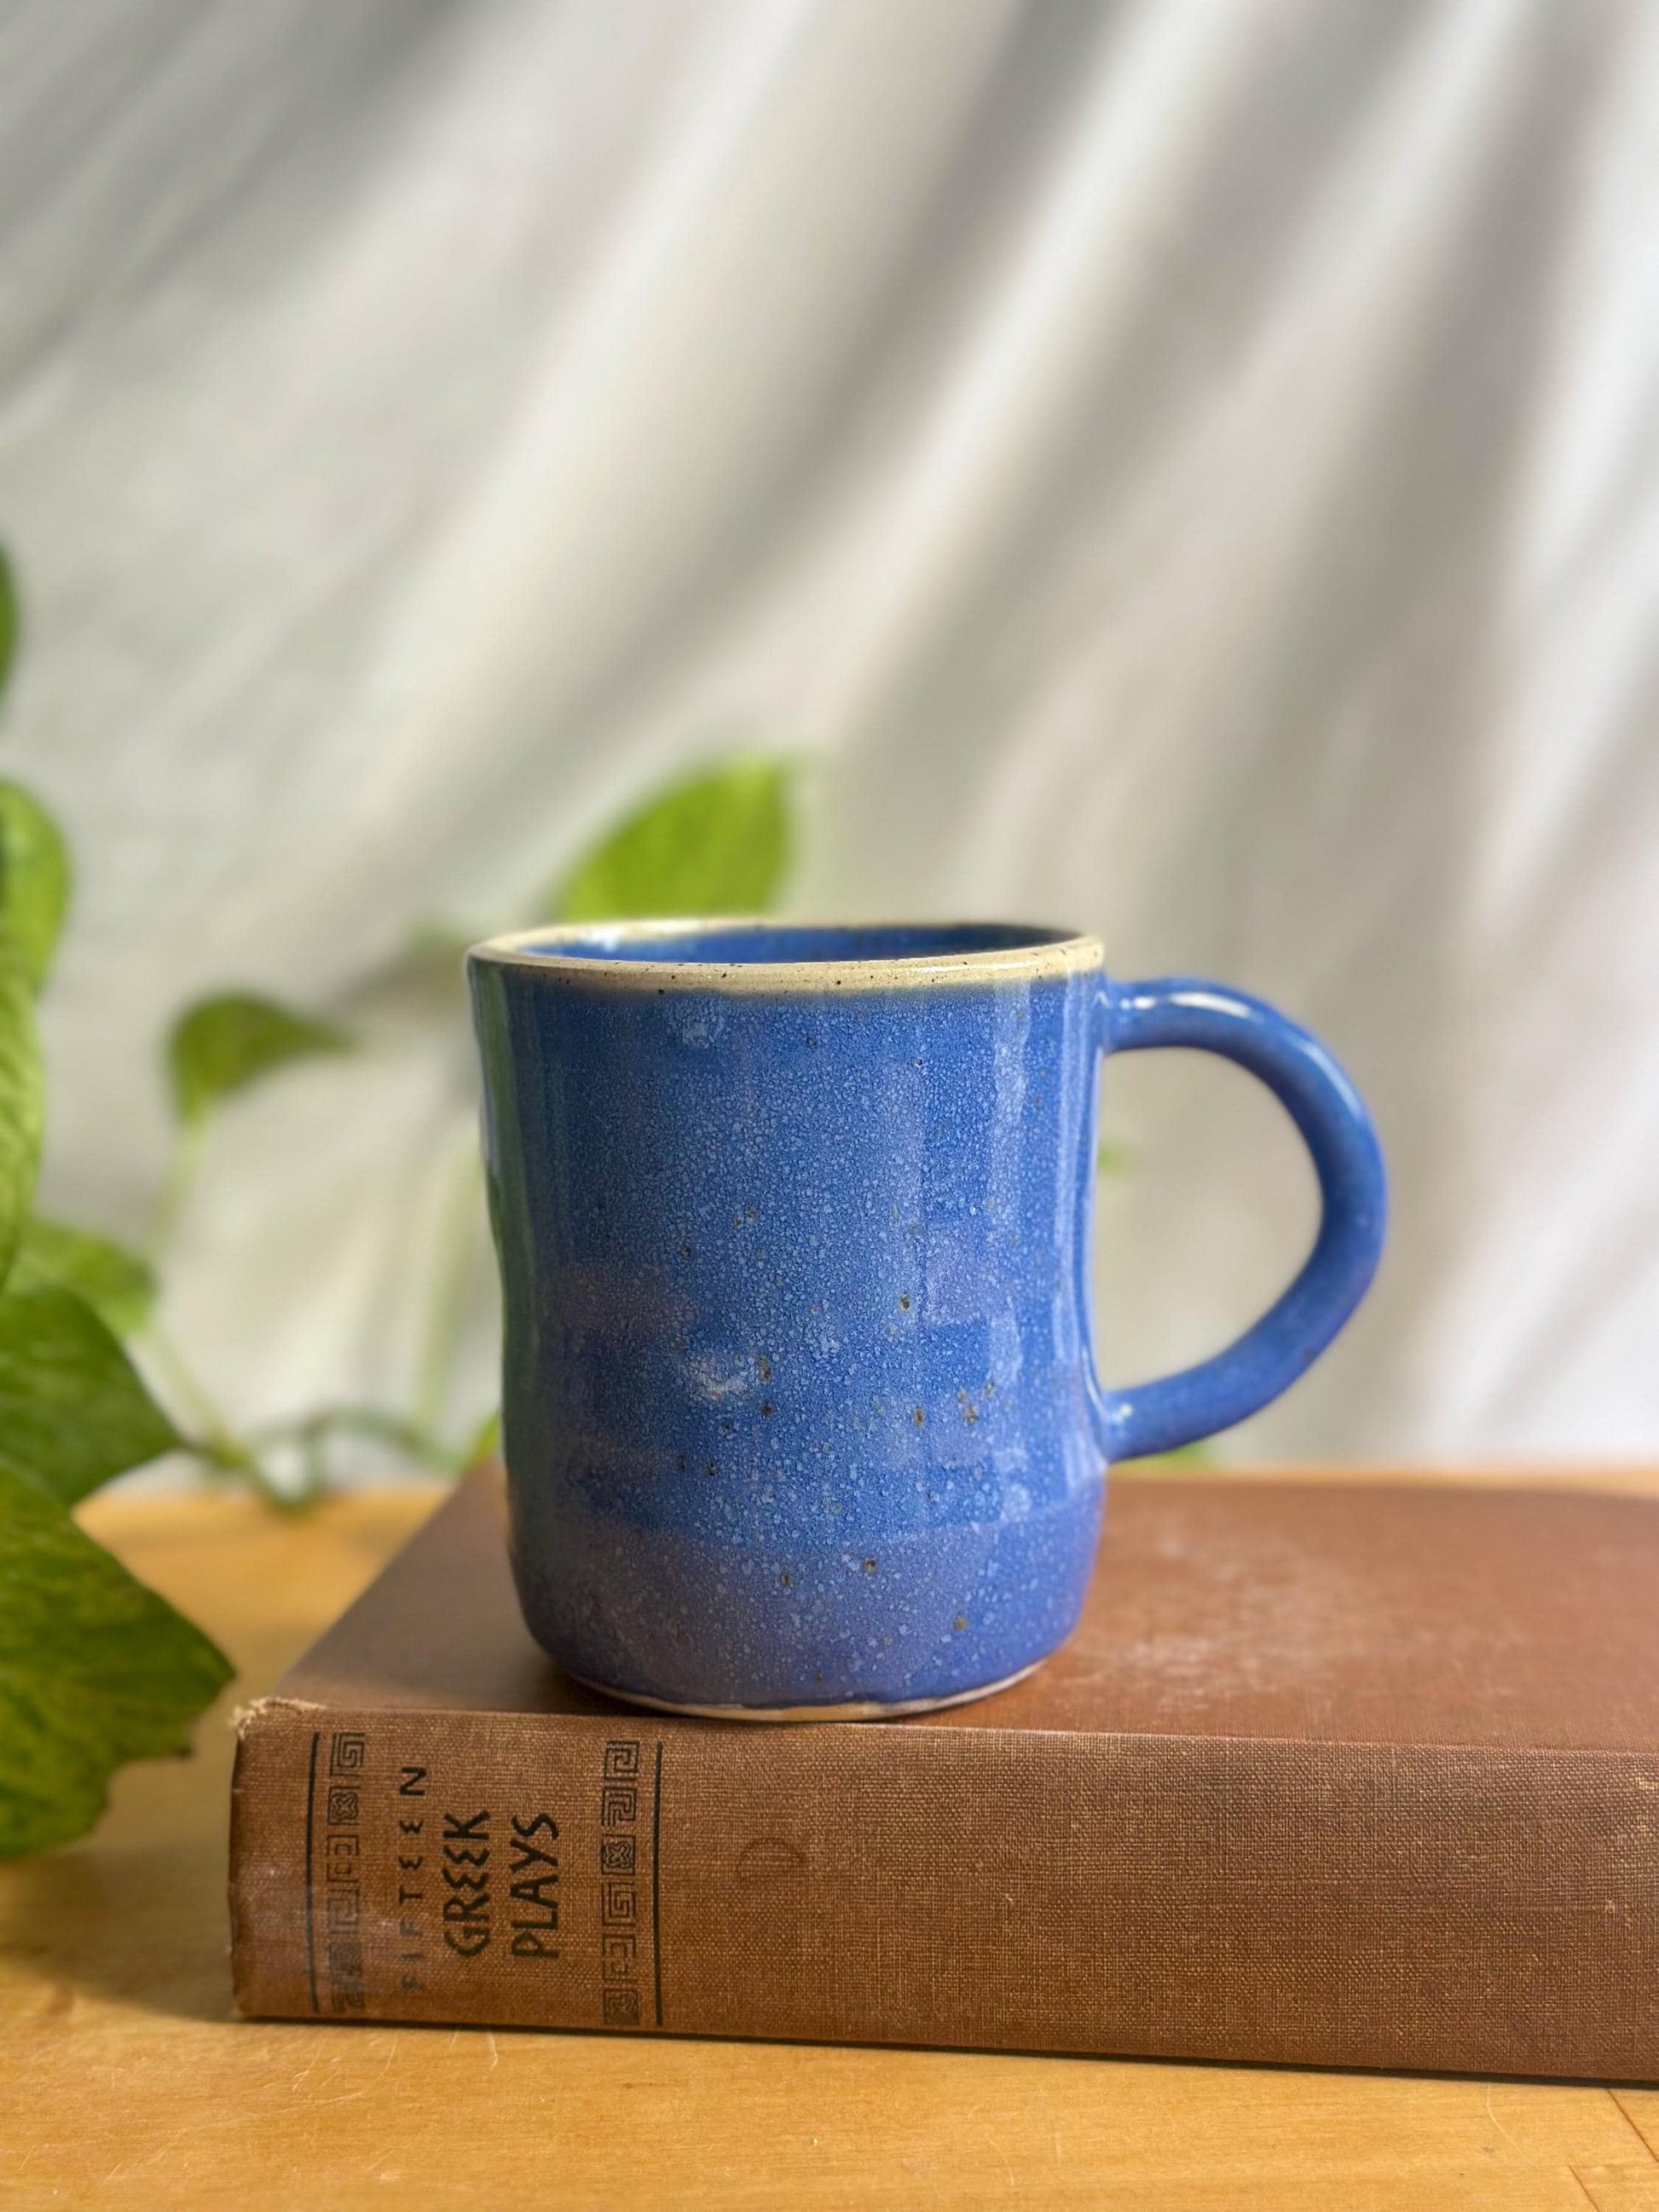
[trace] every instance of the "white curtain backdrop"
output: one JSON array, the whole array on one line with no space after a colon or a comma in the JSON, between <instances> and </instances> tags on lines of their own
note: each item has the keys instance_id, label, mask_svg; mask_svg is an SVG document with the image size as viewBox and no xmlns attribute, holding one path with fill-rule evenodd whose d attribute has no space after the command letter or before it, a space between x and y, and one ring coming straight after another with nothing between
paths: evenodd
<instances>
[{"instance_id":1,"label":"white curtain backdrop","mask_svg":"<svg viewBox=\"0 0 1659 2212\"><path fill-rule=\"evenodd\" d=\"M1328 1037L1376 1105L1395 1179L1395 1241L1373 1302L1316 1375L1228 1445L1239 1456L1653 1455L1659 1439L1659 8L1624 0L16 0L0 9L0 530L22 577L29 635L0 736L0 767L41 790L74 838L80 896L48 1006L51 1206L116 1232L142 1228L167 1145L156 1040L185 997L245 986L350 1020L363 1048L278 1079L223 1113L169 1273L167 1326L241 1419L349 1398L409 1402L443 1248L471 1222L471 1053L453 980L399 957L424 927L511 926L595 830L672 769L735 746L787 749L810 760L798 911L1012 915L1098 930L1120 974L1208 970L1273 997ZM1212 1350L1273 1293L1310 1234L1310 1177L1273 1105L1218 1064L1175 1055L1111 1069L1107 1119L1130 1164L1104 1187L1098 1266L1108 1369L1124 1380ZM474 1236L451 1422L489 1402L494 1322L488 1256Z\"/></svg>"}]
</instances>

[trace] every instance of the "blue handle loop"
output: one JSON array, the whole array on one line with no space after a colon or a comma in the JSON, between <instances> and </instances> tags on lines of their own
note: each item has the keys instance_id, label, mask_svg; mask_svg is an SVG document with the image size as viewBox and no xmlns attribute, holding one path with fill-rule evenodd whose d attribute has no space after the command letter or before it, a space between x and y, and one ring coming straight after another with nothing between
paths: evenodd
<instances>
[{"instance_id":1,"label":"blue handle loop","mask_svg":"<svg viewBox=\"0 0 1659 2212\"><path fill-rule=\"evenodd\" d=\"M1107 1391L1090 1368L1091 1392L1107 1459L1115 1462L1173 1449L1238 1423L1282 1394L1324 1350L1355 1310L1374 1276L1382 1252L1387 1208L1386 1178L1381 1149L1367 1110L1346 1073L1316 1038L1267 1003L1245 994L1192 978L1165 978L1120 986L1104 981L1099 1002L1101 1047L1105 1054L1180 1046L1217 1053L1257 1076L1283 1103L1310 1148L1321 1188L1323 1216L1312 1252L1291 1285L1261 1318L1225 1351L1205 1362L1127 1390Z\"/></svg>"}]
</instances>

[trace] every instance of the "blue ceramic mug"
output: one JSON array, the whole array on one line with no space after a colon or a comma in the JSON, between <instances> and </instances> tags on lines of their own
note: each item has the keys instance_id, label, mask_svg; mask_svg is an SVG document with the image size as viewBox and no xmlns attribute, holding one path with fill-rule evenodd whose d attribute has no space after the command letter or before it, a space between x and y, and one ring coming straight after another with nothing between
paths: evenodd
<instances>
[{"instance_id":1,"label":"blue ceramic mug","mask_svg":"<svg viewBox=\"0 0 1659 2212\"><path fill-rule=\"evenodd\" d=\"M1050 1654L1076 1622L1097 1542L1107 1462L1169 1449L1236 1423L1283 1392L1328 1344L1361 1298L1378 1263L1386 1206L1382 1162L1367 1112L1344 1073L1315 1038L1258 1000L1203 981L1110 982L1094 938L1000 924L862 927L678 921L544 929L475 947L468 965L483 1064L488 1187L505 1291L503 1419L514 1576L529 1627L561 1668L620 1698L672 1710L756 1718L878 1717L944 1705L1007 1684ZM1310 1147L1322 1188L1323 1224L1303 1271L1269 1312L1224 1353L1127 1392L1103 1386L1091 1355L1089 1279L1098 1055L1164 1046L1212 1050L1259 1076L1285 1104Z\"/></svg>"}]
</instances>

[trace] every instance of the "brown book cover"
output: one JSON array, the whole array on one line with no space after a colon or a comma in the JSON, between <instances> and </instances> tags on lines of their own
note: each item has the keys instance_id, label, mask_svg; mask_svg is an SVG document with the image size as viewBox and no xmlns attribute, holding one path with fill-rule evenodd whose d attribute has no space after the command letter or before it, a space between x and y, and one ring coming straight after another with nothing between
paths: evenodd
<instances>
[{"instance_id":1,"label":"brown book cover","mask_svg":"<svg viewBox=\"0 0 1659 2212\"><path fill-rule=\"evenodd\" d=\"M665 1717L611 1703L561 1678L523 1629L508 1576L499 1477L475 1474L242 1725L232 1803L231 1897L236 1998L247 2014L481 2023L1639 2079L1659 2076L1659 1504L1637 1498L1518 1489L1352 1486L1237 1479L1118 1479L1085 1620L1068 1645L1030 1680L981 1704L895 1723L758 1727Z\"/></svg>"}]
</instances>

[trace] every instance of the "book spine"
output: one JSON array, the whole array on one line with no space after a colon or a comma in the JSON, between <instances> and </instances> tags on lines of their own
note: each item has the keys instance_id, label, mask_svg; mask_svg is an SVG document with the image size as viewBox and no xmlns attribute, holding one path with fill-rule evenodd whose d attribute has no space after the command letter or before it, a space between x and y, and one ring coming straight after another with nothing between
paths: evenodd
<instances>
[{"instance_id":1,"label":"book spine","mask_svg":"<svg viewBox=\"0 0 1659 2212\"><path fill-rule=\"evenodd\" d=\"M245 1722L234 1790L231 1896L237 2003L247 2014L547 2027L1641 2079L1659 2072L1659 1771L1638 1755L1016 1733L956 1727L741 1729L621 1714L611 1719L327 1709L267 1703Z\"/></svg>"}]
</instances>

